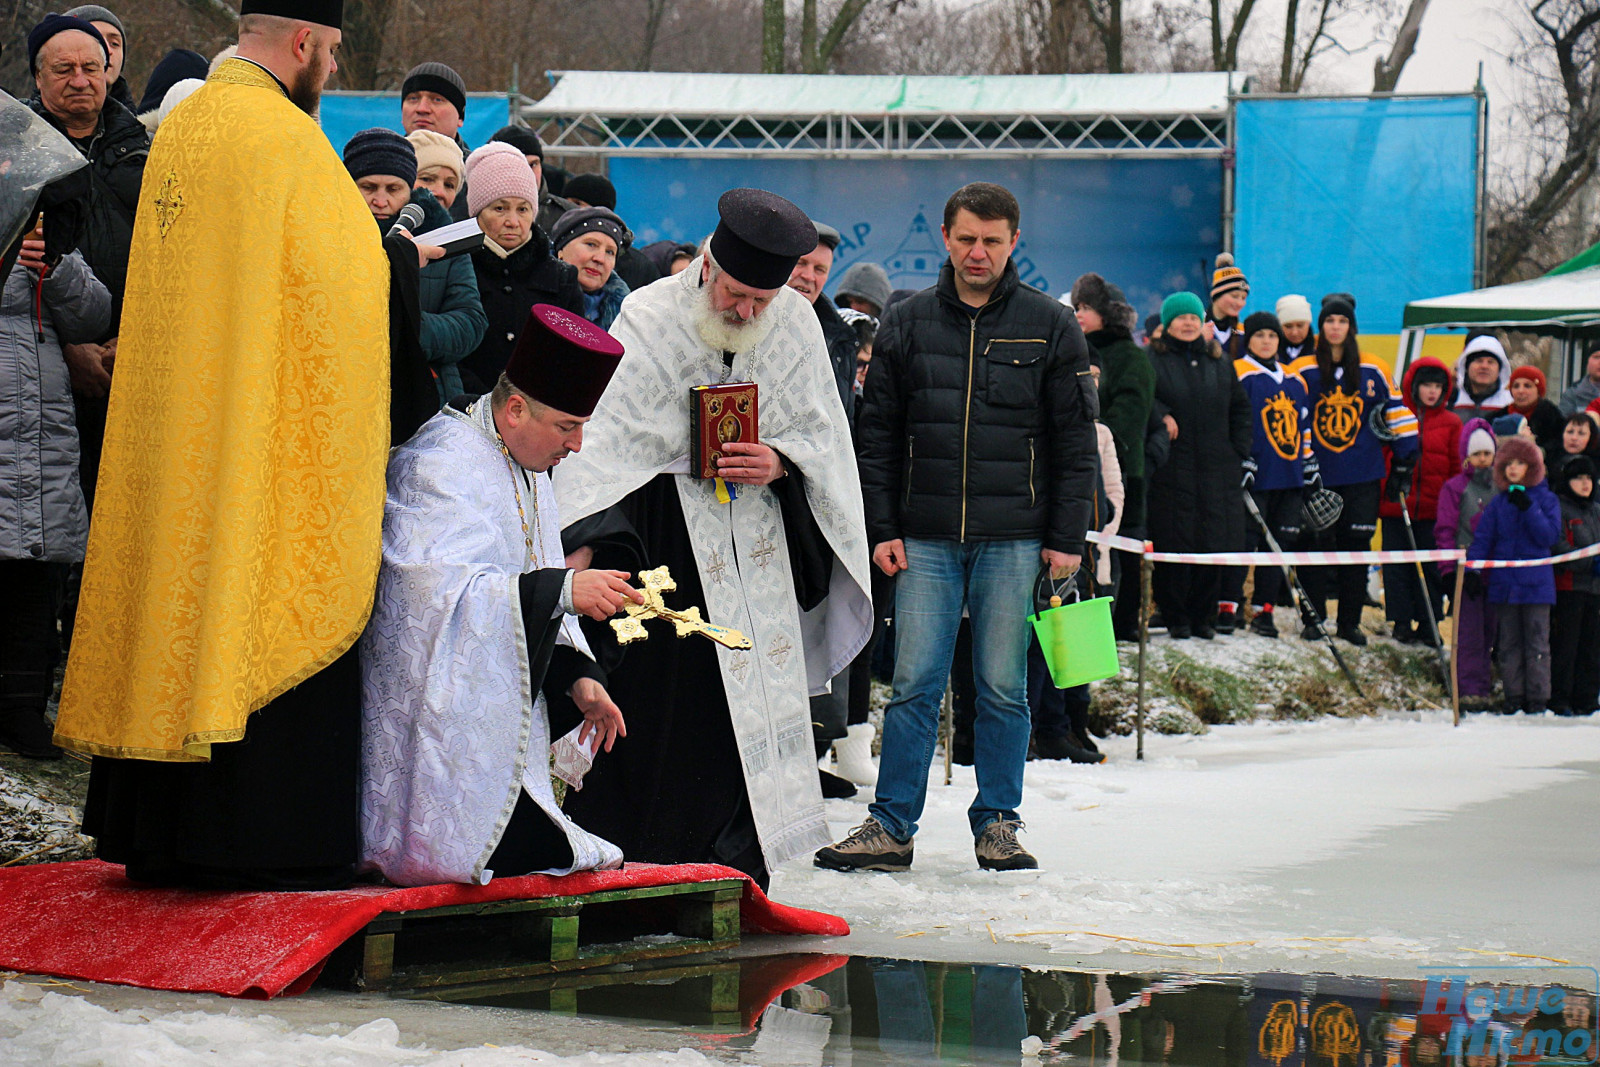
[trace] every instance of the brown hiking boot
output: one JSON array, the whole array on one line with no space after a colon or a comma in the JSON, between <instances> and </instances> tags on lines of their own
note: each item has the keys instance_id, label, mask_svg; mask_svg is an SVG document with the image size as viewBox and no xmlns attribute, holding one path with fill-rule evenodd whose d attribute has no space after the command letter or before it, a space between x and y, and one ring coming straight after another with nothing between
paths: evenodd
<instances>
[{"instance_id":1,"label":"brown hiking boot","mask_svg":"<svg viewBox=\"0 0 1600 1067\"><path fill-rule=\"evenodd\" d=\"M975 841L974 849L980 869L1004 871L1038 869L1038 863L1035 857L1021 846L1015 834L1024 826L1020 820L996 820L988 825Z\"/></svg>"},{"instance_id":2,"label":"brown hiking boot","mask_svg":"<svg viewBox=\"0 0 1600 1067\"><path fill-rule=\"evenodd\" d=\"M913 841L900 842L889 834L875 818L869 816L864 822L855 828L841 841L817 851L814 856L814 866L821 868L842 871L858 870L897 871L909 869L913 859Z\"/></svg>"}]
</instances>

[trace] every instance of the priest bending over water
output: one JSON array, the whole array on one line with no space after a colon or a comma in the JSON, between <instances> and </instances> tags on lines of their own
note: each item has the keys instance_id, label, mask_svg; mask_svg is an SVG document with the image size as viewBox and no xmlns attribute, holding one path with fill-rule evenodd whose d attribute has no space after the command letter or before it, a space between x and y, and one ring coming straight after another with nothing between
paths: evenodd
<instances>
[{"instance_id":1,"label":"priest bending over water","mask_svg":"<svg viewBox=\"0 0 1600 1067\"><path fill-rule=\"evenodd\" d=\"M496 875L553 874L620 865L618 847L581 829L560 812L550 782L553 737L557 773L577 784L591 752L625 734L622 714L607 694L575 615L605 620L638 595L622 571L566 569L550 469L581 446L584 426L623 355L623 346L588 322L551 305L536 305L493 392L469 402L461 397L429 421L389 462L383 533L383 559L371 623L363 639L363 859L395 884L484 883Z\"/></svg>"}]
</instances>

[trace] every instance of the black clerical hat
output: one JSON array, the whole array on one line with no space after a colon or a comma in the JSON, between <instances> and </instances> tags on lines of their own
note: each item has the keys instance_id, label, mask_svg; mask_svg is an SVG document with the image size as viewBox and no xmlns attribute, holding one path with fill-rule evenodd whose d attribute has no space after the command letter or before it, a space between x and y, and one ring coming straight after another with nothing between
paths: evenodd
<instances>
[{"instance_id":1,"label":"black clerical hat","mask_svg":"<svg viewBox=\"0 0 1600 1067\"><path fill-rule=\"evenodd\" d=\"M240 9L241 17L253 14L276 16L293 20L309 22L342 30L343 0L243 0Z\"/></svg>"},{"instance_id":2,"label":"black clerical hat","mask_svg":"<svg viewBox=\"0 0 1600 1067\"><path fill-rule=\"evenodd\" d=\"M711 239L711 251L716 263L738 282L755 289L776 289L786 285L797 260L817 247L819 238L816 228L803 212L791 202L773 193L761 189L745 188L726 191L717 201L720 220Z\"/></svg>"},{"instance_id":3,"label":"black clerical hat","mask_svg":"<svg viewBox=\"0 0 1600 1067\"><path fill-rule=\"evenodd\" d=\"M590 417L625 352L619 341L587 320L552 305L534 304L506 367L506 375L517 388L539 402L567 414L582 417Z\"/></svg>"}]
</instances>

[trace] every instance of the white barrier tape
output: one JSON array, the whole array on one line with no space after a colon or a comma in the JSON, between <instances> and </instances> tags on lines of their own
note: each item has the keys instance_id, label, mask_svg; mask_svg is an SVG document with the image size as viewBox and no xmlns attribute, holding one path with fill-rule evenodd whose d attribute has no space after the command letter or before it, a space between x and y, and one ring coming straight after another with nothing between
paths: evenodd
<instances>
[{"instance_id":1,"label":"white barrier tape","mask_svg":"<svg viewBox=\"0 0 1600 1067\"><path fill-rule=\"evenodd\" d=\"M1364 565L1388 563L1409 563L1421 561L1459 561L1462 553L1452 550L1358 551L1301 552L1185 553L1148 552L1147 557L1156 562L1221 565L1277 565L1285 563L1296 566L1310 566L1351 564Z\"/></svg>"},{"instance_id":2,"label":"white barrier tape","mask_svg":"<svg viewBox=\"0 0 1600 1067\"><path fill-rule=\"evenodd\" d=\"M1543 559L1523 560L1466 560L1466 566L1470 569L1498 569L1521 568L1550 565L1600 556L1600 543L1583 548Z\"/></svg>"},{"instance_id":3,"label":"white barrier tape","mask_svg":"<svg viewBox=\"0 0 1600 1067\"><path fill-rule=\"evenodd\" d=\"M1600 544L1541 559L1521 560L1466 560L1464 551L1443 549L1384 551L1185 553L1155 551L1151 543L1120 536L1110 536L1091 531L1086 536L1090 542L1146 557L1155 562L1235 566L1273 566L1283 564L1298 566L1338 565L1345 564L1365 565L1391 563L1440 562L1460 563L1473 570L1522 568L1545 566L1600 556Z\"/></svg>"}]
</instances>

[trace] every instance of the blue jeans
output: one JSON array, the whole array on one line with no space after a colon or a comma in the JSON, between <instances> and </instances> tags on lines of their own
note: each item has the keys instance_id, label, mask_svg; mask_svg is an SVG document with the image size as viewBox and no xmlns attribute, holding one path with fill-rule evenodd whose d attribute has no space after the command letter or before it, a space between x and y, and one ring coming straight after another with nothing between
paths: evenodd
<instances>
[{"instance_id":1,"label":"blue jeans","mask_svg":"<svg viewBox=\"0 0 1600 1067\"><path fill-rule=\"evenodd\" d=\"M975 838L994 820L1017 818L1031 724L1027 700L1027 657L1034 582L1041 566L1039 541L957 542L908 539L904 539L908 569L897 576L895 629L897 650L892 700L886 709L876 799L868 811L892 836L905 841L914 836L925 802L928 774L937 739L941 700L950 672L956 635L964 605L970 615L977 700L974 730L974 763L979 791L967 814Z\"/></svg>"}]
</instances>

